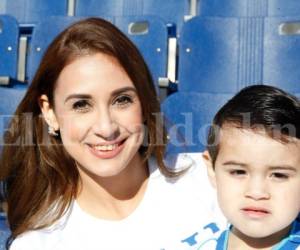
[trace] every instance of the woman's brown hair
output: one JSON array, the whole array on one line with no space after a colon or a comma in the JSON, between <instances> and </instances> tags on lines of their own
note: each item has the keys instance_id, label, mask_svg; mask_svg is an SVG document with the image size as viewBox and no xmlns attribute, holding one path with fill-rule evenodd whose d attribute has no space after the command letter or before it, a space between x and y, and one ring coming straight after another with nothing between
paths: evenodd
<instances>
[{"instance_id":1,"label":"woman's brown hair","mask_svg":"<svg viewBox=\"0 0 300 250\"><path fill-rule=\"evenodd\" d=\"M61 217L68 208L78 192L79 175L74 161L64 149L60 137L48 136L46 123L42 117L38 99L44 93L49 99L49 103L53 106L53 93L55 89L55 84L63 68L79 57L97 53L104 53L117 59L128 75L136 88L141 103L149 142L140 149L147 160L151 154L156 158L160 170L167 176L177 175L164 166L163 159L166 140L163 127L157 115L161 111L151 75L140 53L130 40L112 24L99 18L89 18L73 24L60 34L51 44L45 53L33 80L24 98L16 110L15 119L10 123L9 132L5 137L5 145L2 152L0 177L7 182L8 219L12 233L12 239L27 231L44 228L51 225Z\"/></svg>"}]
</instances>

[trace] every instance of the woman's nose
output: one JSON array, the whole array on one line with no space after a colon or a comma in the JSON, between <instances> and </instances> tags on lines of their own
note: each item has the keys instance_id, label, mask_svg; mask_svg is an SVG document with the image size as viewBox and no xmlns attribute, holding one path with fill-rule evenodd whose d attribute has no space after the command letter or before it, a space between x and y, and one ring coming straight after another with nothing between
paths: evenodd
<instances>
[{"instance_id":1,"label":"woman's nose","mask_svg":"<svg viewBox=\"0 0 300 250\"><path fill-rule=\"evenodd\" d=\"M97 111L97 113L95 116L93 127L93 131L97 136L101 137L106 140L109 141L115 140L119 135L120 133L118 125L116 121L111 113L108 109L102 109L101 111Z\"/></svg>"}]
</instances>

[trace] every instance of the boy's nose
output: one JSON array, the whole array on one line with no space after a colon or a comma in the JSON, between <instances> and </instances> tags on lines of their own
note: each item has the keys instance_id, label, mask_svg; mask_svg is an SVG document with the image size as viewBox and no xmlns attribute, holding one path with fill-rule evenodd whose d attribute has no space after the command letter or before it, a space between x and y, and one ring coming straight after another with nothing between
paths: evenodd
<instances>
[{"instance_id":1,"label":"boy's nose","mask_svg":"<svg viewBox=\"0 0 300 250\"><path fill-rule=\"evenodd\" d=\"M268 199L270 198L270 194L268 188L268 186L265 180L261 178L250 178L250 181L249 179L248 184L245 192L245 196L248 198L255 200L261 200Z\"/></svg>"}]
</instances>

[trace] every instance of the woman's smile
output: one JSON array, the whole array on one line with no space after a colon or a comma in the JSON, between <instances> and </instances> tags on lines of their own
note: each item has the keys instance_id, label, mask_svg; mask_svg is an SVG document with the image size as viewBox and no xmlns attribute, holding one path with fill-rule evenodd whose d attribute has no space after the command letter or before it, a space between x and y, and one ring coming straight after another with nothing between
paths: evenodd
<instances>
[{"instance_id":1,"label":"woman's smile","mask_svg":"<svg viewBox=\"0 0 300 250\"><path fill-rule=\"evenodd\" d=\"M101 145L88 145L90 149L90 152L95 156L102 159L108 159L116 157L119 153L123 150L124 146L126 140L123 140L117 143Z\"/></svg>"}]
</instances>

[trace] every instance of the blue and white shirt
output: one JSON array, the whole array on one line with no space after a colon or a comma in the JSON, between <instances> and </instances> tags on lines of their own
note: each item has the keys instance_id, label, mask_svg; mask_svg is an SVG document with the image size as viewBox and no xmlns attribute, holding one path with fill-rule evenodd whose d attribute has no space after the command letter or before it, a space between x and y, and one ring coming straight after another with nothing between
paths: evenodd
<instances>
[{"instance_id":1,"label":"blue and white shirt","mask_svg":"<svg viewBox=\"0 0 300 250\"><path fill-rule=\"evenodd\" d=\"M293 222L291 230L289 235L283 239L277 244L273 246L272 250L300 250L300 214L297 219ZM215 249L218 250L227 250L228 242L230 231L231 225L227 230L223 231L219 237L216 242L217 244Z\"/></svg>"}]
</instances>

